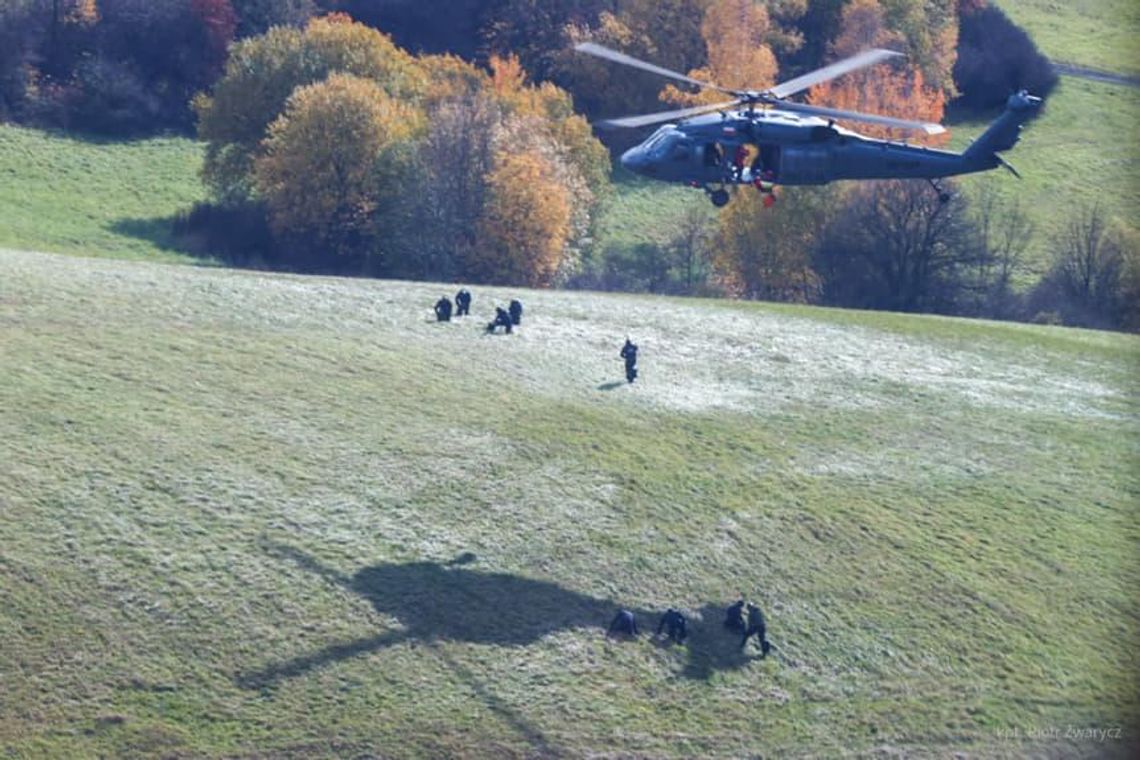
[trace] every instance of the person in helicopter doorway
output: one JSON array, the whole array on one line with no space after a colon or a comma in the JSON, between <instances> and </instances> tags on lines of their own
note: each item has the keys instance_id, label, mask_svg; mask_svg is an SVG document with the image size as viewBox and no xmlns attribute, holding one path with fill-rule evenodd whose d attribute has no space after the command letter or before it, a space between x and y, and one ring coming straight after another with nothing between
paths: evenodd
<instances>
[{"instance_id":1,"label":"person in helicopter doorway","mask_svg":"<svg viewBox=\"0 0 1140 760\"><path fill-rule=\"evenodd\" d=\"M513 325L519 325L521 321L521 317L523 312L523 306L519 300L515 299L510 301L508 308L510 319Z\"/></svg>"},{"instance_id":2,"label":"person in helicopter doorway","mask_svg":"<svg viewBox=\"0 0 1140 760\"><path fill-rule=\"evenodd\" d=\"M625 372L628 383L632 383L638 375L638 371L636 367L638 347L627 338L619 354L625 363Z\"/></svg>"},{"instance_id":3,"label":"person in helicopter doorway","mask_svg":"<svg viewBox=\"0 0 1140 760\"><path fill-rule=\"evenodd\" d=\"M721 166L724 158L723 150L718 142L708 142L703 147L703 158L705 166L710 167L717 167Z\"/></svg>"},{"instance_id":4,"label":"person in helicopter doorway","mask_svg":"<svg viewBox=\"0 0 1140 760\"><path fill-rule=\"evenodd\" d=\"M434 306L434 310L436 315L437 321L443 322L450 321L452 313L452 302L445 296L439 299Z\"/></svg>"},{"instance_id":5,"label":"person in helicopter doorway","mask_svg":"<svg viewBox=\"0 0 1140 760\"><path fill-rule=\"evenodd\" d=\"M493 334L498 326L503 326L505 333L512 333L512 323L509 313L501 307L496 307L496 315L494 320L487 325L486 331Z\"/></svg>"},{"instance_id":6,"label":"person in helicopter doorway","mask_svg":"<svg viewBox=\"0 0 1140 760\"><path fill-rule=\"evenodd\" d=\"M732 167L733 180L738 182L742 179L744 168L749 154L747 143L742 143L736 147L734 153Z\"/></svg>"},{"instance_id":7,"label":"person in helicopter doorway","mask_svg":"<svg viewBox=\"0 0 1140 760\"><path fill-rule=\"evenodd\" d=\"M471 295L469 291L465 289L460 289L456 295L455 299L456 307L456 317L469 315L471 300Z\"/></svg>"}]
</instances>

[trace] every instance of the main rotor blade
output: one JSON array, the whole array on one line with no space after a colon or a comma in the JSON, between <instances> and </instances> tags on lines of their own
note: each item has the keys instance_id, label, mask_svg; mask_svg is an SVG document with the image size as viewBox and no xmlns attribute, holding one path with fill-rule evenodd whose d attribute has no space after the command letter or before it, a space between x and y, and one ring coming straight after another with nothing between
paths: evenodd
<instances>
[{"instance_id":1,"label":"main rotor blade","mask_svg":"<svg viewBox=\"0 0 1140 760\"><path fill-rule=\"evenodd\" d=\"M597 122L597 126L604 127L621 127L625 128L645 126L651 124L680 119L709 112L731 108L739 105L743 102L740 99L717 104L705 105L675 110L621 118Z\"/></svg>"},{"instance_id":2,"label":"main rotor blade","mask_svg":"<svg viewBox=\"0 0 1140 760\"><path fill-rule=\"evenodd\" d=\"M774 86L764 92L774 97L782 99L820 83L857 69L866 67L903 54L885 49L868 49L858 54Z\"/></svg>"},{"instance_id":3,"label":"main rotor blade","mask_svg":"<svg viewBox=\"0 0 1140 760\"><path fill-rule=\"evenodd\" d=\"M575 50L670 78L702 88L713 89L735 95L736 91L721 87L713 83L703 81L692 78L678 72L661 67L591 42L585 42L575 45Z\"/></svg>"},{"instance_id":4,"label":"main rotor blade","mask_svg":"<svg viewBox=\"0 0 1140 760\"><path fill-rule=\"evenodd\" d=\"M946 131L944 127L938 124L906 120L890 117L843 110L785 101L772 104L776 110L790 111L853 121L879 124L902 129L919 130L931 135L940 134Z\"/></svg>"}]
</instances>

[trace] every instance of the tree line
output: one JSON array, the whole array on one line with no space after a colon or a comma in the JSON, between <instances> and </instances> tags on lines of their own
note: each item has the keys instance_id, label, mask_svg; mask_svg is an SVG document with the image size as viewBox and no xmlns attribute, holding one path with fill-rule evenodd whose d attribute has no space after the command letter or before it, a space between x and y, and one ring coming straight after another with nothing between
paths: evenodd
<instances>
[{"instance_id":1,"label":"tree line","mask_svg":"<svg viewBox=\"0 0 1140 760\"><path fill-rule=\"evenodd\" d=\"M940 122L947 108L985 113L1021 86L1044 96L1057 82L1051 67L1026 34L986 0L499 0L46 0L11 0L0 8L0 118L122 136L165 130L194 130L207 146L203 178L212 196L177 222L183 240L239 265L383 276L678 292L1136 328L1137 247L1132 236L1093 206L1076 215L1064 240L1052 241L1057 260L1028 292L1023 255L1033 232L1020 211L986 195L971 208L958 193L945 204L923 183L879 183L790 190L776 211L763 213L754 194L742 191L715 219L703 207L686 213L654 244L601 246L594 231L599 201L610 191L609 155L585 120L693 103L707 97L572 52L572 43L588 38L731 87L765 87L872 45L904 51L908 58L829 82L808 92L809 101ZM632 137L608 136L611 150Z\"/></svg>"},{"instance_id":2,"label":"tree line","mask_svg":"<svg viewBox=\"0 0 1140 760\"><path fill-rule=\"evenodd\" d=\"M1051 258L1043 274L1026 257L1035 232L1028 216L1016 201L1003 200L987 184L972 203L949 182L950 199L944 203L928 184L910 181L883 181L848 187L787 188L776 213L764 208L757 193L739 195L717 216L703 206L683 214L657 241L614 250L569 282L571 286L594 289L745 298L855 308L941 314L1140 331L1140 242L1128 228L1113 224L1102 207L1094 203L1076 208L1059 238L1053 241Z\"/></svg>"}]
</instances>

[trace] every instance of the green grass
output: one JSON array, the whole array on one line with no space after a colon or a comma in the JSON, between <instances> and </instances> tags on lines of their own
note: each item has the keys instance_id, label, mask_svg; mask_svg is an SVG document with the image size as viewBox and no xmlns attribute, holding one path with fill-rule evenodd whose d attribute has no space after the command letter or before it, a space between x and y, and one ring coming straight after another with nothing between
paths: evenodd
<instances>
[{"instance_id":1,"label":"green grass","mask_svg":"<svg viewBox=\"0 0 1140 760\"><path fill-rule=\"evenodd\" d=\"M714 209L702 191L684 186L663 183L639 177L621 168L614 170L614 192L604 199L599 212L598 238L603 246L631 247L644 243L661 245L670 242L677 234L679 221L687 209L694 206L707 211L710 217L714 215Z\"/></svg>"},{"instance_id":2,"label":"green grass","mask_svg":"<svg viewBox=\"0 0 1140 760\"><path fill-rule=\"evenodd\" d=\"M1117 223L1135 228L1140 202L1140 122L1140 89L1064 77L1046 103L1043 114L1024 128L1020 142L1004 155L1022 174L1021 182L1001 169L959 179L968 194L975 195L985 183L994 187L1001 198L1018 201L1036 225L1030 262L1038 272L1048 267L1055 242L1063 235L1070 220L1084 207L1098 202ZM953 149L960 150L985 129L985 123L953 124Z\"/></svg>"},{"instance_id":3,"label":"green grass","mask_svg":"<svg viewBox=\"0 0 1140 760\"><path fill-rule=\"evenodd\" d=\"M1130 0L1003 0L998 4L1011 20L1027 30L1040 50L1052 59L1129 75L1140 75L1140 47L1136 44L1140 36L1140 5Z\"/></svg>"},{"instance_id":4,"label":"green grass","mask_svg":"<svg viewBox=\"0 0 1140 760\"><path fill-rule=\"evenodd\" d=\"M1129 756L1135 747L1140 586L1140 338L1036 326L724 302L526 291L524 324L516 336L482 336L478 323L508 291L476 289L473 320L441 325L428 320L442 285L284 276L0 251L0 754L19 757L346 757L829 757L891 753L922 757ZM641 611L644 628L669 604L703 613L686 648L605 641L601 630L619 603ZM764 661L736 653L718 614L740 589L764 605L778 656ZM624 385L617 350L627 332L642 346L642 378ZM1066 731L1120 728L1127 738L1079 739Z\"/></svg>"},{"instance_id":5,"label":"green grass","mask_svg":"<svg viewBox=\"0 0 1140 760\"><path fill-rule=\"evenodd\" d=\"M0 246L66 252L80 255L190 262L191 258L177 252L172 245L171 219L206 196L197 174L202 160L202 145L184 138L162 138L123 142L95 141L0 124Z\"/></svg>"}]
</instances>

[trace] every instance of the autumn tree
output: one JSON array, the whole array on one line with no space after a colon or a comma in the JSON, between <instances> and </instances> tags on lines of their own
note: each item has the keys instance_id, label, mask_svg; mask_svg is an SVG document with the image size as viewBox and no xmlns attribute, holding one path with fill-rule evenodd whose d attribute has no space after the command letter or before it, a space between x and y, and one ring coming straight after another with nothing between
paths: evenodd
<instances>
[{"instance_id":1,"label":"autumn tree","mask_svg":"<svg viewBox=\"0 0 1140 760\"><path fill-rule=\"evenodd\" d=\"M536 127L544 132L564 150L568 162L575 167L595 195L605 192L609 183L610 164L608 152L598 140L594 138L589 123L575 112L573 102L567 92L548 82L533 86L527 84L527 75L516 57L501 58L493 55L490 62L492 72L490 86L497 101L508 116L537 117Z\"/></svg>"},{"instance_id":2,"label":"autumn tree","mask_svg":"<svg viewBox=\"0 0 1140 760\"><path fill-rule=\"evenodd\" d=\"M614 0L544 0L540 3L533 0L494 0L485 12L482 31L489 53L501 55L517 54L527 70L539 81L545 81L553 75L558 54L564 47L567 28L574 26L592 26L603 11L614 11Z\"/></svg>"},{"instance_id":3,"label":"autumn tree","mask_svg":"<svg viewBox=\"0 0 1140 760\"><path fill-rule=\"evenodd\" d=\"M920 71L927 86L941 94L945 99L956 95L952 71L956 58L958 34L957 0L881 0L887 26L899 34L903 45L899 50L907 55L909 63Z\"/></svg>"},{"instance_id":4,"label":"autumn tree","mask_svg":"<svg viewBox=\"0 0 1140 760\"><path fill-rule=\"evenodd\" d=\"M939 123L943 116L945 99L941 89L927 86L923 71L909 62L891 62L848 73L810 89L807 100L814 104L914 120ZM888 28L886 13L878 0L853 0L842 12L841 33L832 46L832 56L838 59L854 55L868 47L896 47L901 35ZM935 145L944 144L949 138L948 134L915 136L911 133L879 125L857 123L856 128L863 134L892 138L904 136Z\"/></svg>"},{"instance_id":5,"label":"autumn tree","mask_svg":"<svg viewBox=\"0 0 1140 760\"><path fill-rule=\"evenodd\" d=\"M802 40L802 44L793 54L781 56L783 79L821 67L825 65L830 43L837 37L840 31L842 10L846 4L846 0L808 0L804 13L793 22Z\"/></svg>"},{"instance_id":6,"label":"autumn tree","mask_svg":"<svg viewBox=\"0 0 1140 760\"><path fill-rule=\"evenodd\" d=\"M662 82L660 77L629 67L625 67L575 52L570 45L591 41L676 70L685 71L703 65L707 58L700 28L705 8L711 0L627 0L613 12L602 12L594 24L573 25L567 28L567 45L554 57L552 79L573 94L577 107L591 119L609 118L658 109L662 105L658 97ZM607 141L620 142L620 135L606 135Z\"/></svg>"},{"instance_id":7,"label":"autumn tree","mask_svg":"<svg viewBox=\"0 0 1140 760\"><path fill-rule=\"evenodd\" d=\"M479 243L469 253L465 262L466 272L478 281L517 284L533 287L551 286L563 261L565 244L570 232L572 209L568 192L548 173L546 157L536 150L513 150L499 151L495 158L495 167L488 178L488 202L479 226Z\"/></svg>"},{"instance_id":8,"label":"autumn tree","mask_svg":"<svg viewBox=\"0 0 1140 760\"><path fill-rule=\"evenodd\" d=\"M200 23L203 30L203 45L200 52L203 68L208 80L194 83L198 88L209 85L223 71L229 43L233 40L237 25L237 17L230 0L190 0L191 13Z\"/></svg>"},{"instance_id":9,"label":"autumn tree","mask_svg":"<svg viewBox=\"0 0 1140 760\"><path fill-rule=\"evenodd\" d=\"M267 127L280 113L295 88L320 81L335 71L374 80L390 97L415 101L427 87L425 74L412 57L395 46L386 35L343 17L313 19L303 30L278 26L263 35L237 43L232 49L224 74L210 95L202 94L195 99L199 136L208 143L202 175L218 200L237 201L249 197L252 164L260 152Z\"/></svg>"},{"instance_id":10,"label":"autumn tree","mask_svg":"<svg viewBox=\"0 0 1140 760\"><path fill-rule=\"evenodd\" d=\"M416 151L416 191L406 195L404 216L409 222L397 241L403 252L396 263L396 274L416 278L449 280L460 275L478 241L478 233L488 194L487 180L494 168L495 138L501 119L501 109L493 98L482 92L443 100L428 112L426 132Z\"/></svg>"},{"instance_id":11,"label":"autumn tree","mask_svg":"<svg viewBox=\"0 0 1140 760\"><path fill-rule=\"evenodd\" d=\"M715 0L705 12L701 27L702 36L706 44L708 65L687 72L690 77L716 83L727 88L764 88L774 84L777 72L777 62L769 44L776 32L765 5L749 0ZM704 90L694 93L684 91L673 85L669 85L662 91L661 98L671 103L694 105L704 103L713 103L726 99L724 94L714 90Z\"/></svg>"},{"instance_id":12,"label":"autumn tree","mask_svg":"<svg viewBox=\"0 0 1140 760\"><path fill-rule=\"evenodd\" d=\"M797 188L786 191L777 210L763 207L761 194L748 190L738 193L721 212L713 242L713 265L722 286L728 294L745 298L809 303L818 300L820 280L812 265L811 256L831 214L834 191L829 188Z\"/></svg>"},{"instance_id":13,"label":"autumn tree","mask_svg":"<svg viewBox=\"0 0 1140 760\"><path fill-rule=\"evenodd\" d=\"M394 99L373 81L336 72L321 82L300 88L288 99L284 112L270 125L261 155L255 160L254 185L267 204L274 234L291 247L308 251L307 263L328 266L327 258L353 262L363 254L376 257L385 209L400 183L405 150L420 121L413 108Z\"/></svg>"}]
</instances>

